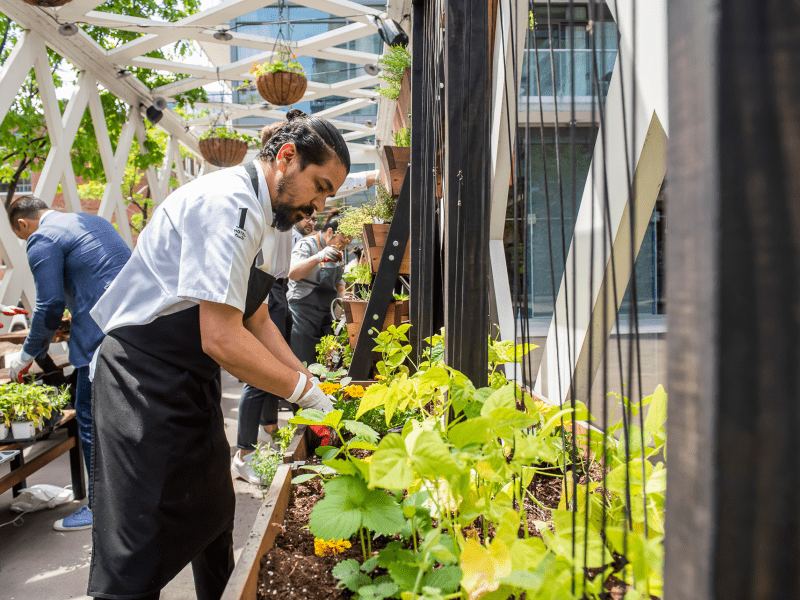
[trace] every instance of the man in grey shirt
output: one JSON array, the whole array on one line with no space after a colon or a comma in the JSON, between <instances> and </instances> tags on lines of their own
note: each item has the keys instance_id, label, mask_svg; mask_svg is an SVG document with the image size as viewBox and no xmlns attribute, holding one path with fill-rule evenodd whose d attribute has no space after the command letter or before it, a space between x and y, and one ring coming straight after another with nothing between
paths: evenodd
<instances>
[{"instance_id":1,"label":"man in grey shirt","mask_svg":"<svg viewBox=\"0 0 800 600\"><path fill-rule=\"evenodd\" d=\"M336 233L339 222L335 220L330 222L326 230L301 239L293 248L289 276L289 284L287 297L292 321L290 345L297 358L309 364L316 362L316 346L324 335L332 335L330 307L332 300L344 295L344 282L342 278L344 270L341 251L349 241L345 236Z\"/></svg>"}]
</instances>

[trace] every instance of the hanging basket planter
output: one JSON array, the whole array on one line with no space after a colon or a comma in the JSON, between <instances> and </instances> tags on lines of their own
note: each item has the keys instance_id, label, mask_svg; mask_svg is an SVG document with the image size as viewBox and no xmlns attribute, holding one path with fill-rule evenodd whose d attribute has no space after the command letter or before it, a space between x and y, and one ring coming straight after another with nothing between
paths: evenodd
<instances>
[{"instance_id":1,"label":"hanging basket planter","mask_svg":"<svg viewBox=\"0 0 800 600\"><path fill-rule=\"evenodd\" d=\"M24 2L28 4L33 6L44 7L60 7L70 2L72 0L24 0Z\"/></svg>"},{"instance_id":2,"label":"hanging basket planter","mask_svg":"<svg viewBox=\"0 0 800 600\"><path fill-rule=\"evenodd\" d=\"M243 160L247 152L248 144L241 140L237 139L209 137L200 141L199 146L200 151L204 159L213 165L219 167L230 167L240 164Z\"/></svg>"},{"instance_id":3,"label":"hanging basket planter","mask_svg":"<svg viewBox=\"0 0 800 600\"><path fill-rule=\"evenodd\" d=\"M256 86L259 93L267 102L279 106L285 106L293 104L301 100L304 95L307 88L307 78L302 74L293 72L281 71L263 74L257 76L256 81Z\"/></svg>"}]
</instances>

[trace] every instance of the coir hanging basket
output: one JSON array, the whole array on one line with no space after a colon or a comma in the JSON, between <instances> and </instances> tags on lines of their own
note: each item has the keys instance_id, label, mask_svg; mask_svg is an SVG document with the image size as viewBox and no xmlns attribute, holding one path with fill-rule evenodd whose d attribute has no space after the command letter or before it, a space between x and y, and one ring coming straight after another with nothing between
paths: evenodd
<instances>
[{"instance_id":1,"label":"coir hanging basket","mask_svg":"<svg viewBox=\"0 0 800 600\"><path fill-rule=\"evenodd\" d=\"M215 138L211 137L199 141L199 149L205 160L218 167L230 167L240 164L244 158L247 152L247 143L239 139L221 138Z\"/></svg>"},{"instance_id":2,"label":"coir hanging basket","mask_svg":"<svg viewBox=\"0 0 800 600\"><path fill-rule=\"evenodd\" d=\"M33 6L46 7L60 7L70 2L72 0L24 0L24 2L28 4Z\"/></svg>"},{"instance_id":3,"label":"coir hanging basket","mask_svg":"<svg viewBox=\"0 0 800 600\"><path fill-rule=\"evenodd\" d=\"M272 104L279 106L285 106L293 104L299 101L303 96L307 87L307 78L303 75L298 73L281 71L282 72L268 73L260 75L256 78L256 84L259 94L267 101Z\"/></svg>"}]
</instances>

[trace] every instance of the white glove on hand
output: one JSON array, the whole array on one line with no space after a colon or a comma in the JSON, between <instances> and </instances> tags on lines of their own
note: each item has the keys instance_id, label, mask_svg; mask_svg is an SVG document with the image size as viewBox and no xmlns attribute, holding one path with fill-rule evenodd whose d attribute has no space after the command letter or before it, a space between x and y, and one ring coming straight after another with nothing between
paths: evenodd
<instances>
[{"instance_id":1,"label":"white glove on hand","mask_svg":"<svg viewBox=\"0 0 800 600\"><path fill-rule=\"evenodd\" d=\"M306 408L319 410L324 413L328 413L333 411L333 404L330 398L322 391L318 385L312 385L312 387L302 396L297 400L297 404L302 408Z\"/></svg>"},{"instance_id":2,"label":"white glove on hand","mask_svg":"<svg viewBox=\"0 0 800 600\"><path fill-rule=\"evenodd\" d=\"M337 262L341 260L341 254L334 246L328 246L318 252L316 256L318 262L322 262L326 260L334 262Z\"/></svg>"},{"instance_id":3,"label":"white glove on hand","mask_svg":"<svg viewBox=\"0 0 800 600\"><path fill-rule=\"evenodd\" d=\"M9 377L12 383L23 383L33 363L33 358L25 361L20 355L11 362L9 369Z\"/></svg>"}]
</instances>

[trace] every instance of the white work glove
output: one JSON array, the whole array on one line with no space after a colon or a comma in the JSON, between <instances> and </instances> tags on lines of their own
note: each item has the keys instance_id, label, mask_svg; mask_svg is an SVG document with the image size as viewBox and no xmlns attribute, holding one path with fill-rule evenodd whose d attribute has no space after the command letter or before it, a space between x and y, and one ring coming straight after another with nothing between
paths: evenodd
<instances>
[{"instance_id":1,"label":"white work glove","mask_svg":"<svg viewBox=\"0 0 800 600\"><path fill-rule=\"evenodd\" d=\"M312 384L311 388L297 400L297 404L302 408L315 409L325 413L333 411L333 404L331 399L321 389L318 385Z\"/></svg>"},{"instance_id":2,"label":"white work glove","mask_svg":"<svg viewBox=\"0 0 800 600\"><path fill-rule=\"evenodd\" d=\"M316 257L318 262L328 261L335 262L339 262L341 259L341 254L334 246L328 246L317 253Z\"/></svg>"},{"instance_id":3,"label":"white work glove","mask_svg":"<svg viewBox=\"0 0 800 600\"><path fill-rule=\"evenodd\" d=\"M33 357L25 359L21 356L17 356L11 363L9 369L9 377L12 383L23 383L33 363Z\"/></svg>"}]
</instances>

